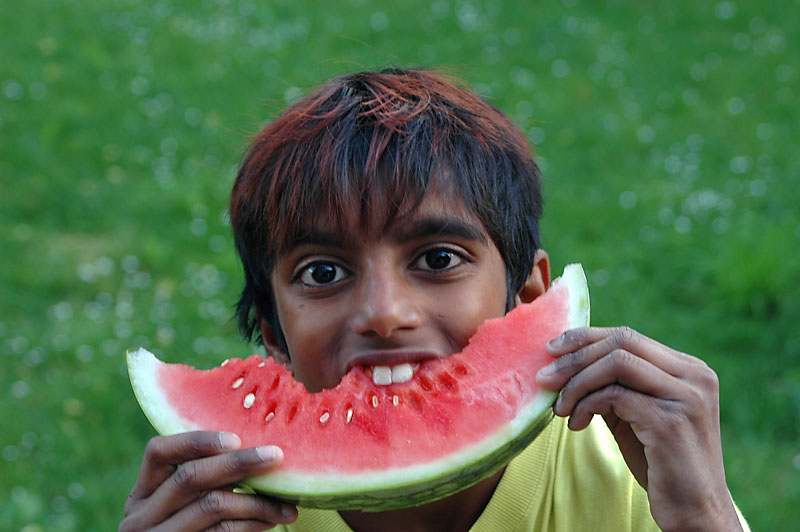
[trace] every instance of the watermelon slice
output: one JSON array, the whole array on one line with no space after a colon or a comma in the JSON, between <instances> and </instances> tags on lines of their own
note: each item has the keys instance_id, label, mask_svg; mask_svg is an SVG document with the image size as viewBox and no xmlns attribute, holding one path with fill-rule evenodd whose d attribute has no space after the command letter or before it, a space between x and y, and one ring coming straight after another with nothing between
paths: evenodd
<instances>
[{"instance_id":1,"label":"watermelon slice","mask_svg":"<svg viewBox=\"0 0 800 532\"><path fill-rule=\"evenodd\" d=\"M272 443L284 449L283 465L266 475L247 479L246 486L286 501L309 507L379 511L421 504L455 493L497 471L534 439L553 417L552 405L558 393L538 389L534 379L537 370L553 360L545 353L545 343L568 329L588 325L589 302L585 276L579 264L569 265L547 292L529 304L518 306L504 317L484 322L461 353L421 363L410 382L376 385L367 368L356 367L348 373L337 387L312 394L281 365L255 354L246 359L231 359L211 370L198 370L184 365L163 363L143 348L128 354L128 367L133 389L145 414L159 433L170 434L199 429L237 432L245 447Z\"/></svg>"}]
</instances>

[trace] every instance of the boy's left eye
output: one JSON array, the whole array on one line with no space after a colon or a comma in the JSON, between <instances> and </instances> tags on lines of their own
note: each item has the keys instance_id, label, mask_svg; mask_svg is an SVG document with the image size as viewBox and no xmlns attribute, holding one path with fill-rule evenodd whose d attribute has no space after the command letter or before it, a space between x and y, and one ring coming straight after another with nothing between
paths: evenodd
<instances>
[{"instance_id":1,"label":"boy's left eye","mask_svg":"<svg viewBox=\"0 0 800 532\"><path fill-rule=\"evenodd\" d=\"M461 264L464 260L457 252L444 248L435 248L425 252L414 262L413 267L416 269L426 271L439 271L452 268Z\"/></svg>"}]
</instances>

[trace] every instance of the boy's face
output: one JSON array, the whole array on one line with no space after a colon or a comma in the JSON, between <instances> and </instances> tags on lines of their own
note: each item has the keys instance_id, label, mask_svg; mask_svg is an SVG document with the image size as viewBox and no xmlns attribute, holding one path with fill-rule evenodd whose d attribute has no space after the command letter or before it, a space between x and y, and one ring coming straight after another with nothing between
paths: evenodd
<instances>
[{"instance_id":1,"label":"boy's face","mask_svg":"<svg viewBox=\"0 0 800 532\"><path fill-rule=\"evenodd\" d=\"M335 386L349 369L355 366L390 366L450 355L461 350L480 324L487 319L503 315L506 307L506 273L501 255L478 219L455 200L429 192L416 210L395 220L386 230L364 230L357 215L346 221L346 239L336 236L334 220L322 216L308 237L278 258L271 277L278 314L290 355L290 365L296 377L312 392ZM262 324L267 352L280 360L287 360L267 326Z\"/></svg>"}]
</instances>

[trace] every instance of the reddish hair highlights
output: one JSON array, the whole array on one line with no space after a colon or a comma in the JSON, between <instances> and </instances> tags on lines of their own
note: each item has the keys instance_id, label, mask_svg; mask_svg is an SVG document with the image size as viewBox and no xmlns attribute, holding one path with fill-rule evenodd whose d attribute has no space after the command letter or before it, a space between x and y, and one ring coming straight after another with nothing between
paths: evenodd
<instances>
[{"instance_id":1,"label":"reddish hair highlights","mask_svg":"<svg viewBox=\"0 0 800 532\"><path fill-rule=\"evenodd\" d=\"M431 186L462 201L481 221L506 262L509 309L534 265L534 254L539 245L539 219L542 209L539 172L526 139L514 124L495 107L437 73L418 70L390 69L379 72L364 72L334 78L287 109L259 133L243 160L231 194L230 213L236 247L243 264L246 283L236 309L240 329L249 339L256 335L260 319L265 319L281 342L282 336L270 284L270 274L277 256L291 247L305 233L321 211L342 222L341 231L346 231L343 213L361 213L361 224L390 223L405 208L413 209Z\"/></svg>"}]
</instances>

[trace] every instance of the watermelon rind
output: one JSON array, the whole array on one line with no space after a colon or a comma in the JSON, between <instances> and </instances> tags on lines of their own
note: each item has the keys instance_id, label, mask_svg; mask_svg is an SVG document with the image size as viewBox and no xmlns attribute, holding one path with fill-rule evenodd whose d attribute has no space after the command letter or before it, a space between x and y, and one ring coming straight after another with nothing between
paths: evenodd
<instances>
[{"instance_id":1,"label":"watermelon rind","mask_svg":"<svg viewBox=\"0 0 800 532\"><path fill-rule=\"evenodd\" d=\"M160 435L170 435L197 430L199 428L185 422L183 418L175 414L174 410L165 406L170 404L168 397L163 392L161 387L154 384L157 370L161 363L154 355L144 348L139 348L138 350L127 353L127 363L129 376L135 396L148 420Z\"/></svg>"},{"instance_id":2,"label":"watermelon rind","mask_svg":"<svg viewBox=\"0 0 800 532\"><path fill-rule=\"evenodd\" d=\"M300 473L278 469L267 474L245 479L243 485L257 492L262 492L277 499L310 508L345 510L358 509L369 511L382 511L419 505L454 494L498 471L537 437L554 416L552 406L559 392L540 390L527 405L521 408L513 419L479 442L461 449L445 457L428 463L367 473L349 475L340 473ZM166 397L154 382L154 376L160 361L144 348L127 354L128 368L135 395L152 425L161 434L168 435L200 429L189 425L171 409L165 406L169 404ZM580 264L569 264L553 285L564 284L568 287L569 301L568 329L588 325L590 308L588 289L584 272Z\"/></svg>"}]
</instances>

